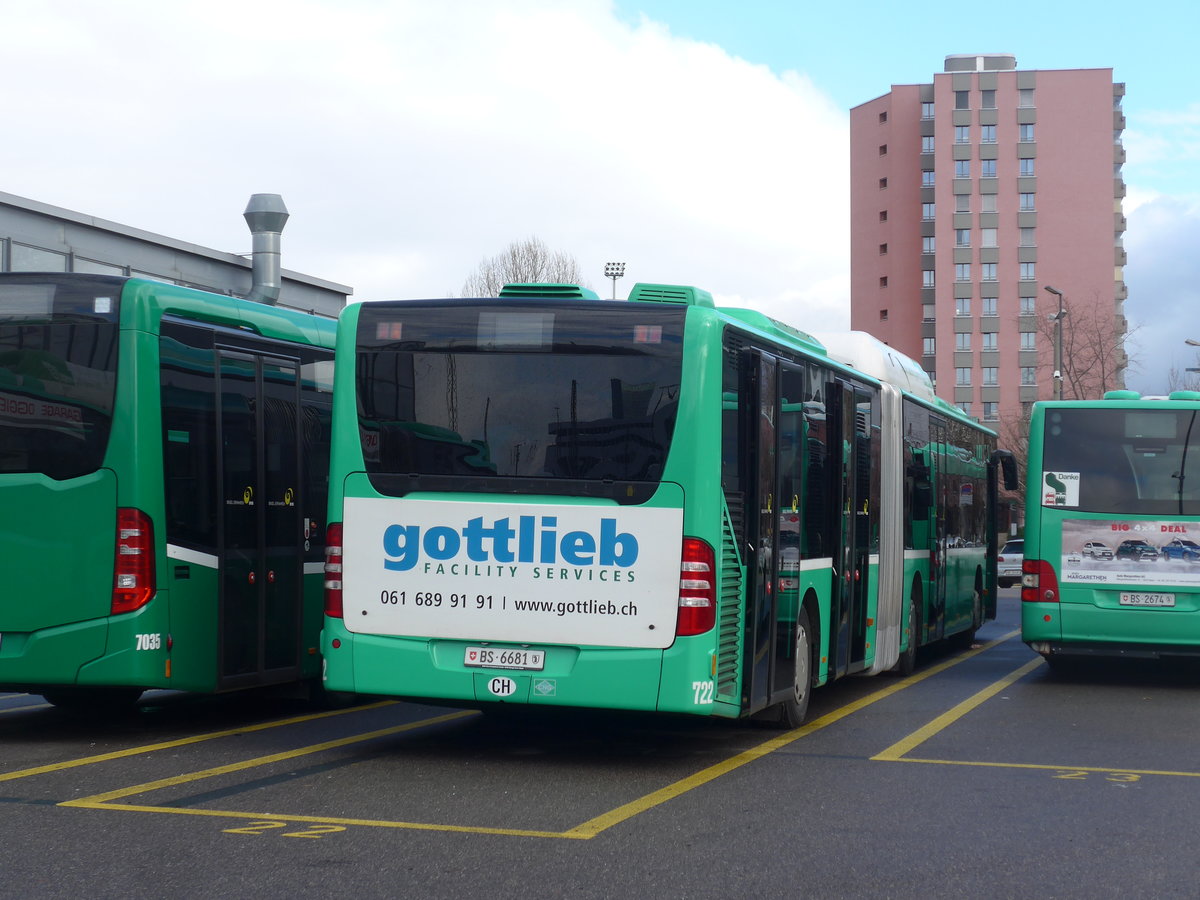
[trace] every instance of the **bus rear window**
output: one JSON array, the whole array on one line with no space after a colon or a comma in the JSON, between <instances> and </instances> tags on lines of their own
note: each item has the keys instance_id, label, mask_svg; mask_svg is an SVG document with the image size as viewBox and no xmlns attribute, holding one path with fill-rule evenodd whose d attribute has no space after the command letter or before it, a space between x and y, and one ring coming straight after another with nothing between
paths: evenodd
<instances>
[{"instance_id":1,"label":"bus rear window","mask_svg":"<svg viewBox=\"0 0 1200 900\"><path fill-rule=\"evenodd\" d=\"M1063 497L1056 504L1083 511L1132 515L1200 515L1200 445L1200 426L1196 412L1189 409L1159 409L1079 408L1048 410L1045 418L1042 479L1052 486L1060 483Z\"/></svg>"},{"instance_id":2,"label":"bus rear window","mask_svg":"<svg viewBox=\"0 0 1200 900\"><path fill-rule=\"evenodd\" d=\"M465 478L463 490L502 490L496 479L657 482L661 476L674 430L680 382L683 309L638 304L590 302L580 304L473 303L415 304L372 304L360 313L356 375L361 440L369 473Z\"/></svg>"},{"instance_id":3,"label":"bus rear window","mask_svg":"<svg viewBox=\"0 0 1200 900\"><path fill-rule=\"evenodd\" d=\"M59 480L87 474L101 467L110 432L115 392L118 327L116 317L119 280L59 282L24 277L0 279L0 473L40 473Z\"/></svg>"}]
</instances>

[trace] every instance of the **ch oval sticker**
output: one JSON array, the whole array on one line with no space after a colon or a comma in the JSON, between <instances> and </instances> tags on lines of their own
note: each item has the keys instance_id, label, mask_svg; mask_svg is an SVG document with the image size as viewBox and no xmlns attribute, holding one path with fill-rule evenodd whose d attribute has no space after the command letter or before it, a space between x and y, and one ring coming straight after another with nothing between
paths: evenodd
<instances>
[{"instance_id":1,"label":"ch oval sticker","mask_svg":"<svg viewBox=\"0 0 1200 900\"><path fill-rule=\"evenodd\" d=\"M515 680L511 678L502 676L490 678L488 685L488 689L494 695L500 697L509 697L515 694L517 685Z\"/></svg>"}]
</instances>

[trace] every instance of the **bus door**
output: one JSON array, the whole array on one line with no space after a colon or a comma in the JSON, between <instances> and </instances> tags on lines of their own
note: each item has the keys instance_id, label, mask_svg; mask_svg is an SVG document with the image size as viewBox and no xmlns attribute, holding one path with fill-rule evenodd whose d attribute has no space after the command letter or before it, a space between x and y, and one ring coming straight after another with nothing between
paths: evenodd
<instances>
[{"instance_id":1,"label":"bus door","mask_svg":"<svg viewBox=\"0 0 1200 900\"><path fill-rule=\"evenodd\" d=\"M776 592L778 549L777 450L778 396L778 363L775 358L759 351L750 351L743 379L749 382L740 431L746 450L744 457L749 469L744 483L749 486L747 502L748 512L746 526L746 615L742 696L743 709L759 709L769 704L772 684L771 671L777 617Z\"/></svg>"},{"instance_id":2,"label":"bus door","mask_svg":"<svg viewBox=\"0 0 1200 900\"><path fill-rule=\"evenodd\" d=\"M291 681L299 676L302 575L300 508L299 363L293 360L222 348L218 350L220 474L223 504L220 514L219 558L221 593L219 605L219 687L228 688Z\"/></svg>"},{"instance_id":3,"label":"bus door","mask_svg":"<svg viewBox=\"0 0 1200 900\"><path fill-rule=\"evenodd\" d=\"M840 453L841 471L831 470L830 488L832 495L829 511L832 517L830 533L839 537L833 552L833 583L831 592L829 677L833 679L862 668L865 659L868 600L870 578L871 520L879 514L871 508L871 469L872 441L871 416L872 394L866 387L838 380L827 387L830 430L830 453L835 462Z\"/></svg>"},{"instance_id":4,"label":"bus door","mask_svg":"<svg viewBox=\"0 0 1200 900\"><path fill-rule=\"evenodd\" d=\"M939 640L944 636L947 593L950 574L949 543L946 515L951 500L947 495L950 480L946 472L948 438L946 421L930 417L930 447L929 460L933 507L931 511L932 525L929 548L931 592L926 623L926 639L930 641Z\"/></svg>"}]
</instances>

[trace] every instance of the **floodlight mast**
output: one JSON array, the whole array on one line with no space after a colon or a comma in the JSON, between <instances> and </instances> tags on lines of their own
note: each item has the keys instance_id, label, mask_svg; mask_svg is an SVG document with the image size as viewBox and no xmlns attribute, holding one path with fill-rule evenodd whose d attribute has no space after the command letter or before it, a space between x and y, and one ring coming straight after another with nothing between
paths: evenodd
<instances>
[{"instance_id":1,"label":"floodlight mast","mask_svg":"<svg viewBox=\"0 0 1200 900\"><path fill-rule=\"evenodd\" d=\"M616 300L616 281L624 275L625 266L625 262L611 262L605 264L605 277L612 279L613 283L612 299Z\"/></svg>"}]
</instances>

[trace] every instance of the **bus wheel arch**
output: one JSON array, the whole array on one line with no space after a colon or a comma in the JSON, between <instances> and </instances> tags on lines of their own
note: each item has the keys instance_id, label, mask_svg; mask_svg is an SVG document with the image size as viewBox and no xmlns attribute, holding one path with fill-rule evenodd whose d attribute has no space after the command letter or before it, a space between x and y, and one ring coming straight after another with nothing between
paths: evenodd
<instances>
[{"instance_id":1,"label":"bus wheel arch","mask_svg":"<svg viewBox=\"0 0 1200 900\"><path fill-rule=\"evenodd\" d=\"M915 669L917 652L920 642L919 626L923 605L923 583L919 573L914 576L909 596L908 611L908 644L906 650L901 651L897 662L894 671L903 676L910 675Z\"/></svg>"},{"instance_id":2,"label":"bus wheel arch","mask_svg":"<svg viewBox=\"0 0 1200 900\"><path fill-rule=\"evenodd\" d=\"M819 642L819 618L816 614L817 606L815 594L809 590L797 614L795 645L795 673L792 697L780 704L780 724L791 729L803 725L806 719L813 686L817 678L814 652Z\"/></svg>"}]
</instances>

